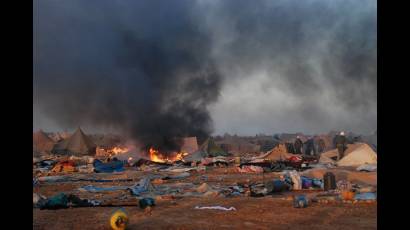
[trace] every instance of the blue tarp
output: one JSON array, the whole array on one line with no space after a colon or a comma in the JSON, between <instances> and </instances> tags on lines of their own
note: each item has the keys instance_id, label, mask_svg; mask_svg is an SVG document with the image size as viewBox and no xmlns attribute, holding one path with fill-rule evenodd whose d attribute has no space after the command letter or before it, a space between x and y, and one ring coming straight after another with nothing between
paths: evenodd
<instances>
[{"instance_id":1,"label":"blue tarp","mask_svg":"<svg viewBox=\"0 0 410 230\"><path fill-rule=\"evenodd\" d=\"M355 195L354 199L357 200L376 200L376 194L374 193L369 192L367 193L361 193L355 194Z\"/></svg>"},{"instance_id":2,"label":"blue tarp","mask_svg":"<svg viewBox=\"0 0 410 230\"><path fill-rule=\"evenodd\" d=\"M144 178L134 185L130 186L121 186L101 187L96 187L92 185L90 185L84 186L78 189L81 190L91 192L100 192L109 191L124 190L128 190L130 191L132 195L139 196L143 194L154 190L153 186L151 185L150 180L149 178Z\"/></svg>"},{"instance_id":3,"label":"blue tarp","mask_svg":"<svg viewBox=\"0 0 410 230\"><path fill-rule=\"evenodd\" d=\"M112 191L121 190L125 190L129 187L127 186L121 186L103 187L96 187L92 185L87 185L82 187L78 189L90 192L97 192Z\"/></svg>"},{"instance_id":4,"label":"blue tarp","mask_svg":"<svg viewBox=\"0 0 410 230\"><path fill-rule=\"evenodd\" d=\"M112 161L105 163L97 159L93 161L94 170L95 172L100 173L105 173L120 172L124 171L124 163L121 161Z\"/></svg>"}]
</instances>

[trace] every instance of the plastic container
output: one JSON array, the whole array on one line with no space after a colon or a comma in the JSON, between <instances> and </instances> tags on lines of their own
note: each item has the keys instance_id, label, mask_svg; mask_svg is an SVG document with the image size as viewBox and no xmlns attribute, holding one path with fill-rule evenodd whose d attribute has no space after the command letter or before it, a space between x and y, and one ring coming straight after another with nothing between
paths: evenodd
<instances>
[{"instance_id":1,"label":"plastic container","mask_svg":"<svg viewBox=\"0 0 410 230\"><path fill-rule=\"evenodd\" d=\"M355 193L350 191L343 191L342 190L341 195L344 201L345 200L353 200L353 199L355 195Z\"/></svg>"},{"instance_id":2,"label":"plastic container","mask_svg":"<svg viewBox=\"0 0 410 230\"><path fill-rule=\"evenodd\" d=\"M308 201L305 195L299 195L295 196L294 200L294 204L293 204L295 208L306 208L308 205Z\"/></svg>"}]
</instances>

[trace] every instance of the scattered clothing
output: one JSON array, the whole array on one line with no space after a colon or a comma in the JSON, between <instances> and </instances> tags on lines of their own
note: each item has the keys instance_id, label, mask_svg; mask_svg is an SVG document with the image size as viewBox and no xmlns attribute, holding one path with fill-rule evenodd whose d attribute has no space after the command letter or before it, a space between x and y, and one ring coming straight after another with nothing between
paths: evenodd
<instances>
[{"instance_id":1,"label":"scattered clothing","mask_svg":"<svg viewBox=\"0 0 410 230\"><path fill-rule=\"evenodd\" d=\"M227 208L220 206L207 206L199 207L201 206L196 206L195 209L201 209L199 210L208 209L218 210L229 211L235 211L237 210L233 207Z\"/></svg>"}]
</instances>

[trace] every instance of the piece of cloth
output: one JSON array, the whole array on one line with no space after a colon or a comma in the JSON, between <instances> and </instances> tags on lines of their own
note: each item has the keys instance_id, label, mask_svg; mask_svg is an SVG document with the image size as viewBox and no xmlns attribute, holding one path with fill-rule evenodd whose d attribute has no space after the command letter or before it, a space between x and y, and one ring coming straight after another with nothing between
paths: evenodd
<instances>
[{"instance_id":1,"label":"piece of cloth","mask_svg":"<svg viewBox=\"0 0 410 230\"><path fill-rule=\"evenodd\" d=\"M216 210L231 211L236 211L236 208L233 207L227 208L220 206L205 206L199 207L201 206L196 206L195 209L201 209L199 210L208 209Z\"/></svg>"},{"instance_id":2,"label":"piece of cloth","mask_svg":"<svg viewBox=\"0 0 410 230\"><path fill-rule=\"evenodd\" d=\"M289 177L291 180L293 184L293 190L301 190L302 188L302 183L300 175L296 170L291 170L293 171L287 171L283 174L285 174L285 177Z\"/></svg>"}]
</instances>

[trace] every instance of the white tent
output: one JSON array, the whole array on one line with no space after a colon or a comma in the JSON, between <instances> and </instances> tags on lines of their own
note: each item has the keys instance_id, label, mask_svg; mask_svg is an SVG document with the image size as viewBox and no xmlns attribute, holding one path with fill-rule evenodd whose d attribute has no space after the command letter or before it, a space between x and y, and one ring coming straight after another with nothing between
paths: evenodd
<instances>
[{"instance_id":1,"label":"white tent","mask_svg":"<svg viewBox=\"0 0 410 230\"><path fill-rule=\"evenodd\" d=\"M351 150L347 155L337 162L338 167L339 166L358 166L364 164L377 164L377 155L374 151L368 144L362 143L358 143L350 146Z\"/></svg>"}]
</instances>

